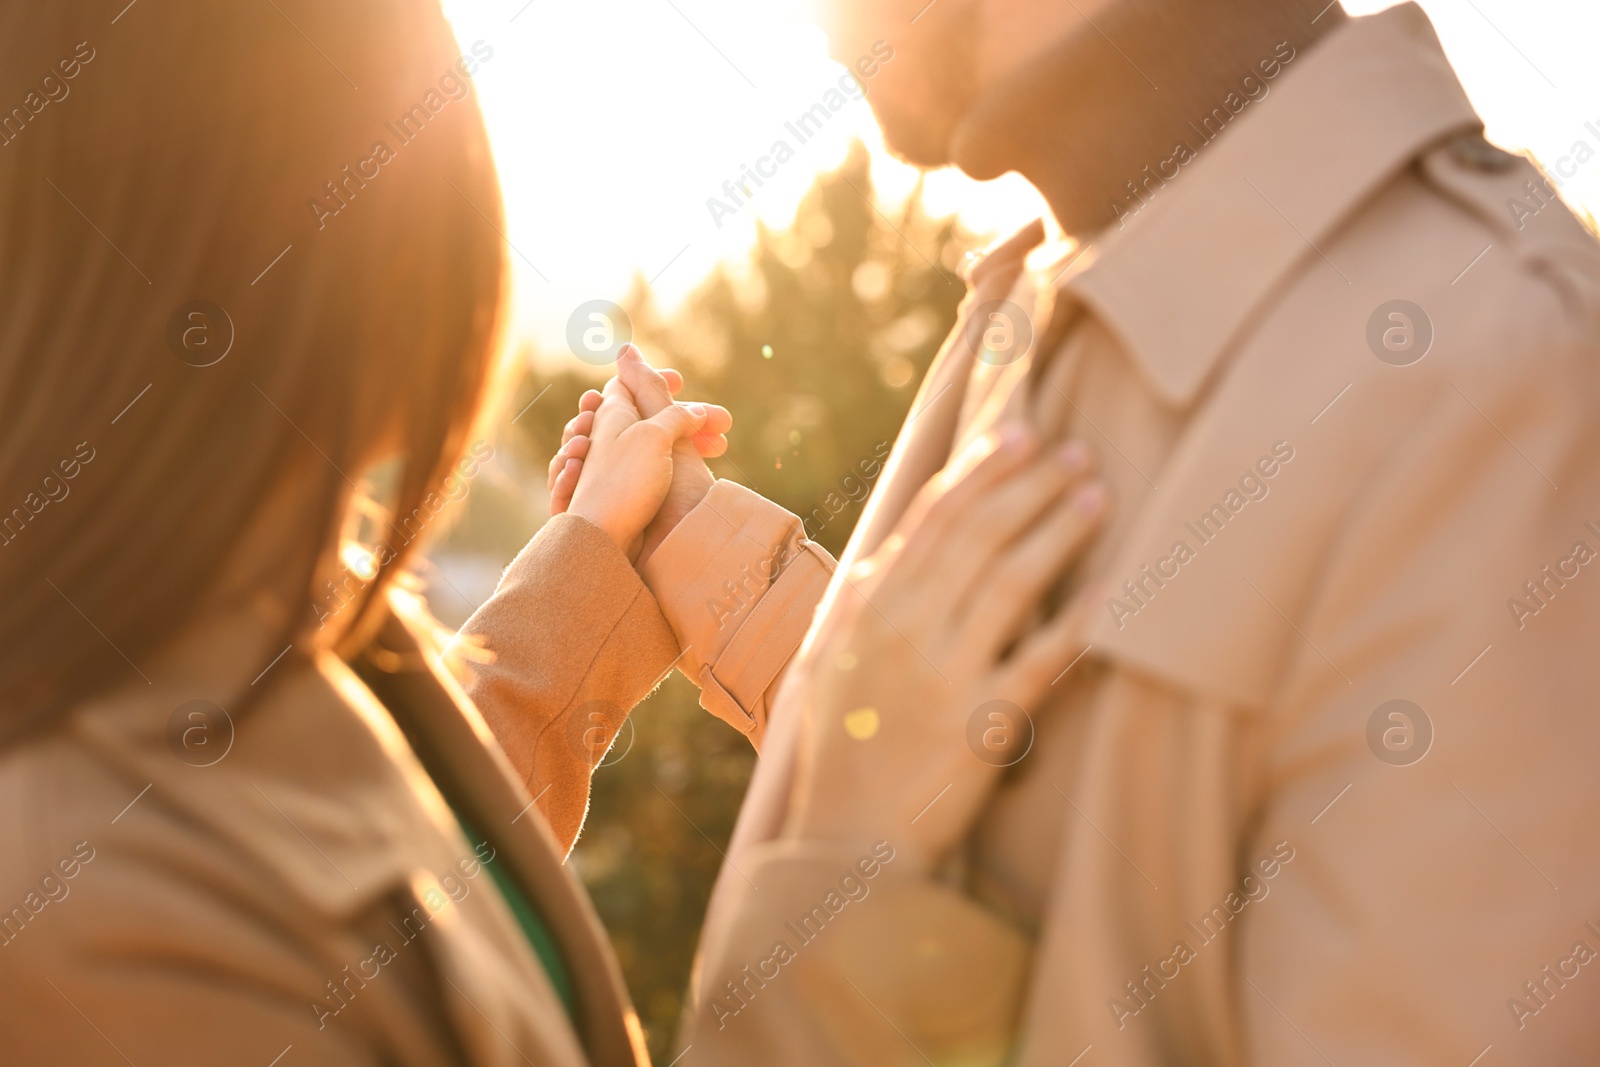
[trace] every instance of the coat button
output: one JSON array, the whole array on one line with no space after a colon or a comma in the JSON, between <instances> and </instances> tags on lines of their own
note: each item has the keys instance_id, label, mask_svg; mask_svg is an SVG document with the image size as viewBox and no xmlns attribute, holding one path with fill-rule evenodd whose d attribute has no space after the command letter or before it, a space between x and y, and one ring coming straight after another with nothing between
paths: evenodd
<instances>
[{"instance_id":1,"label":"coat button","mask_svg":"<svg viewBox=\"0 0 1600 1067\"><path fill-rule=\"evenodd\" d=\"M1501 173L1511 169L1518 157L1501 149L1487 141L1478 132L1459 136L1449 143L1448 151L1452 159L1465 168L1488 173Z\"/></svg>"}]
</instances>

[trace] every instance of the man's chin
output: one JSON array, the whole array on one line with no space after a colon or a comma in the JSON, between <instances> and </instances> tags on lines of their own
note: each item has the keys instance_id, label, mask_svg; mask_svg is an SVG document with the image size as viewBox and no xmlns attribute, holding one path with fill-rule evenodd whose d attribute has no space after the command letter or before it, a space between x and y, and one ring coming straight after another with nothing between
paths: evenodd
<instances>
[{"instance_id":1,"label":"man's chin","mask_svg":"<svg viewBox=\"0 0 1600 1067\"><path fill-rule=\"evenodd\" d=\"M879 106L875 111L887 148L897 159L923 169L935 169L951 163L951 131L947 128L939 128L928 122L926 116L914 115L890 106Z\"/></svg>"}]
</instances>

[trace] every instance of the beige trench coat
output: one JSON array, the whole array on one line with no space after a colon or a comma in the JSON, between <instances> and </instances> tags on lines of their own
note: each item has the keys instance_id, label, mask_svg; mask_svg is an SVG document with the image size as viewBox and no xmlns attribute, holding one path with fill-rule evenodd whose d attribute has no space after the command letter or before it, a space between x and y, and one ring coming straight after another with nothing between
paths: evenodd
<instances>
[{"instance_id":1,"label":"beige trench coat","mask_svg":"<svg viewBox=\"0 0 1600 1067\"><path fill-rule=\"evenodd\" d=\"M1030 753L1004 780L955 865L931 879L784 831L799 723L808 715L809 642L776 700L767 745L711 908L682 1044L686 1065L1258 1065L1594 1063L1600 1031L1600 774L1600 660L1600 249L1527 161L1490 147L1421 10L1405 5L1343 26L1301 57L1135 214L1067 263L1024 263L1043 231L1024 231L977 266L963 320L928 376L838 574L882 542L914 494L962 442L1008 416L1092 443L1111 486L1115 518L1075 578L1108 582L1083 661L1062 676ZM1003 298L1029 310L1037 344L1019 359L976 358L969 316Z\"/></svg>"}]
</instances>

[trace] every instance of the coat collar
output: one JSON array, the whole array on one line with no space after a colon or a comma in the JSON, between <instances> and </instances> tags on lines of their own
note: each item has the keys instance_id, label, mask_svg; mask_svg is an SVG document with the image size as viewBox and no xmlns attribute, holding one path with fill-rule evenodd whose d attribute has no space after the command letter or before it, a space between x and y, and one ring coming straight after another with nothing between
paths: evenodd
<instances>
[{"instance_id":1,"label":"coat collar","mask_svg":"<svg viewBox=\"0 0 1600 1067\"><path fill-rule=\"evenodd\" d=\"M1482 127L1422 11L1412 2L1351 21L1285 66L1262 98L1244 103L1236 117L1209 144L1193 135L1194 158L1120 225L1090 243L1066 271L1062 286L1090 307L1114 333L1157 395L1173 406L1188 407L1234 340L1251 325L1252 314L1301 259L1313 270L1341 272L1317 247L1371 193L1432 143L1460 130Z\"/></svg>"},{"instance_id":2,"label":"coat collar","mask_svg":"<svg viewBox=\"0 0 1600 1067\"><path fill-rule=\"evenodd\" d=\"M333 656L272 647L275 629L263 610L243 605L209 612L144 668L148 683L135 681L86 703L69 717L70 729L109 764L120 768L137 793L141 788L258 862L258 877L275 882L317 914L339 921L358 913L391 886L408 879L419 841L448 840L449 818L396 727L344 663ZM145 797L124 813L132 819Z\"/></svg>"},{"instance_id":3,"label":"coat collar","mask_svg":"<svg viewBox=\"0 0 1600 1067\"><path fill-rule=\"evenodd\" d=\"M448 675L436 671L410 629L391 613L364 661L364 677L334 655L274 647L269 611L241 606L209 615L144 668L149 682L133 682L77 708L67 728L130 783L124 827L138 827L138 805L156 802L175 810L246 859L253 888L286 896L305 911L336 923L348 922L396 886L409 884L417 871L444 871L467 853L439 786L484 835L545 917L577 986L577 1031L592 1063L646 1063L641 1029L594 908L562 860L562 851L478 711ZM195 700L217 705L224 715L194 722L195 734L179 711ZM473 998L480 1006L505 993L484 985ZM529 1006L500 1005L514 1016Z\"/></svg>"}]
</instances>

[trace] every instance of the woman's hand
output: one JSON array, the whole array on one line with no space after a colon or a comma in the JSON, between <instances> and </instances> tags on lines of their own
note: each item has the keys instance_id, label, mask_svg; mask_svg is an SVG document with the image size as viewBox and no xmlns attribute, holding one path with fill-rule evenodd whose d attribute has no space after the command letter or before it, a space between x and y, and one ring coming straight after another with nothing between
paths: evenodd
<instances>
[{"instance_id":1,"label":"woman's hand","mask_svg":"<svg viewBox=\"0 0 1600 1067\"><path fill-rule=\"evenodd\" d=\"M550 493L549 511L552 516L563 513L567 510L580 477L584 458L587 454L594 423L594 416L603 401L602 393L591 388L583 393L579 401L579 413L564 426L561 445L549 464L547 486Z\"/></svg>"},{"instance_id":2,"label":"woman's hand","mask_svg":"<svg viewBox=\"0 0 1600 1067\"><path fill-rule=\"evenodd\" d=\"M671 483L658 512L647 528L635 562L641 565L679 522L707 495L714 480L703 458L724 455L728 446L726 435L732 424L732 416L721 406L706 404L706 422L700 429L674 446ZM588 455L595 414L602 402L602 394L591 389L580 398L580 413L564 429L562 446L548 468L552 515L566 511L574 491L584 476L584 461ZM683 376L673 369L655 370L646 363L636 346L628 344L619 351L617 380L625 386L639 414L648 420L669 407L684 385Z\"/></svg>"},{"instance_id":3,"label":"woman's hand","mask_svg":"<svg viewBox=\"0 0 1600 1067\"><path fill-rule=\"evenodd\" d=\"M1107 506L1105 489L1090 478L1088 450L1076 442L1043 455L1029 431L1012 427L975 443L926 486L878 552L857 564L840 590L836 620L823 631L806 663L799 777L788 830L795 837L861 846L882 838L926 869L964 837L1000 771L970 740L991 727L989 702L1000 701L1031 715L1058 675L1081 650L1075 610L1041 621L1036 616L1045 596L1096 529Z\"/></svg>"},{"instance_id":4,"label":"woman's hand","mask_svg":"<svg viewBox=\"0 0 1600 1067\"><path fill-rule=\"evenodd\" d=\"M548 465L547 487L550 493L550 515L561 514L566 510L580 478L584 459L587 455L594 414L603 401L601 392L590 389L580 397L578 414L565 425L559 450ZM645 418L653 416L684 389L684 378L678 371L668 368L657 371L647 365L635 345L627 344L619 353L618 365L619 375L635 397L635 406ZM710 412L707 425L689 440L700 457L720 456L726 452L728 443L725 435L731 427L731 417L725 408L706 404Z\"/></svg>"},{"instance_id":5,"label":"woman's hand","mask_svg":"<svg viewBox=\"0 0 1600 1067\"><path fill-rule=\"evenodd\" d=\"M637 409L633 395L619 377L606 382L600 404L589 415L581 464L582 476L572 490L566 510L590 521L610 535L631 560L636 560L644 541L645 528L656 517L674 482L674 446L707 432L715 411L722 413L718 421L727 421L727 413L710 405L665 403L653 415L645 416Z\"/></svg>"}]
</instances>

